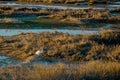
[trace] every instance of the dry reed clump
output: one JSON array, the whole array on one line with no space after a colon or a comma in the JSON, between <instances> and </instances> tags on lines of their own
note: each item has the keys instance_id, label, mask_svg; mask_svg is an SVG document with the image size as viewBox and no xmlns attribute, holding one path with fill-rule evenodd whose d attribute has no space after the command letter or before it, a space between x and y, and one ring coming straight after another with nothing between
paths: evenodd
<instances>
[{"instance_id":1,"label":"dry reed clump","mask_svg":"<svg viewBox=\"0 0 120 80\"><path fill-rule=\"evenodd\" d=\"M20 79L25 80L84 80L82 79L89 80L95 80L93 79L98 80L119 80L120 76L120 63L118 62L109 62L93 61L89 61L91 62L87 62L83 64L77 65L79 64L73 65L68 65L70 66L63 64L59 63L55 65L43 65L45 66L39 65L24 66L10 67L0 68L0 79L5 80L22 80Z\"/></svg>"}]
</instances>

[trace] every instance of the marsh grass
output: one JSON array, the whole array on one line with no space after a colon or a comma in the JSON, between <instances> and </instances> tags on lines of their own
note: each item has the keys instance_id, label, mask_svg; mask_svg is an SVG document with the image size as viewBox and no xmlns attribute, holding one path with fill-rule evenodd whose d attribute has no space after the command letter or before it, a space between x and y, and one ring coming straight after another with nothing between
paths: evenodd
<instances>
[{"instance_id":1,"label":"marsh grass","mask_svg":"<svg viewBox=\"0 0 120 80\"><path fill-rule=\"evenodd\" d=\"M7 54L11 56L13 56L17 58L23 59L27 59L27 57L30 57L36 54L34 53L41 48L44 50L44 54L40 55L46 57L54 57L66 60L75 61L84 61L97 60L114 61L120 61L120 51L118 48L120 45L120 32L118 31L113 31L107 30L109 31L102 30L98 36L98 34L88 35L89 34L81 35L70 35L66 33L54 32L56 33L46 32L38 34L32 33L22 33L18 35L7 37L2 37L0 38L1 40L4 38L4 39L0 44L1 45L0 49L1 53Z\"/></svg>"},{"instance_id":2,"label":"marsh grass","mask_svg":"<svg viewBox=\"0 0 120 80\"><path fill-rule=\"evenodd\" d=\"M65 64L59 63L55 65L43 65L45 66L39 65L24 66L10 67L0 68L0 79L3 80L22 80L20 79L25 80L44 80L42 79L47 80L84 80L82 79L89 80L119 80L120 76L120 63L118 62L109 62L93 61L89 61L91 62L87 62L83 64L77 65L78 64L74 65L69 65L69 66Z\"/></svg>"}]
</instances>

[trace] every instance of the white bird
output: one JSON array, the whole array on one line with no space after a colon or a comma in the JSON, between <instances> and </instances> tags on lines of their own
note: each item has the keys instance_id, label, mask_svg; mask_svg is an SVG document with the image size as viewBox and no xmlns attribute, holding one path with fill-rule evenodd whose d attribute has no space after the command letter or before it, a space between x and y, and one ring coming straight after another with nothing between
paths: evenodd
<instances>
[{"instance_id":1,"label":"white bird","mask_svg":"<svg viewBox=\"0 0 120 80\"><path fill-rule=\"evenodd\" d=\"M24 64L31 62L28 60L24 61L21 63Z\"/></svg>"},{"instance_id":2,"label":"white bird","mask_svg":"<svg viewBox=\"0 0 120 80\"><path fill-rule=\"evenodd\" d=\"M34 53L37 55L39 55L43 53L44 52L43 49L41 50L39 50Z\"/></svg>"}]
</instances>

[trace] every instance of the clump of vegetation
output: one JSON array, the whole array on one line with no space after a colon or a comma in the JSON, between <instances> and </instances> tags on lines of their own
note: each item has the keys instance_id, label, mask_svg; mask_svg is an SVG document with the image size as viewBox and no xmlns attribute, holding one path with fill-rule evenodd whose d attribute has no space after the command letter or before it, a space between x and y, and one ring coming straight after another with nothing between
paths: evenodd
<instances>
[{"instance_id":1,"label":"clump of vegetation","mask_svg":"<svg viewBox=\"0 0 120 80\"><path fill-rule=\"evenodd\" d=\"M119 80L120 76L120 63L116 62L106 62L96 61L92 61L90 62L86 62L88 63L77 65L79 64L74 65L70 65L70 66L64 64L58 63L59 64L49 66L49 65L44 66L40 65L23 66L11 67L0 68L0 79L5 80L22 80L20 79L25 80L44 80L42 79L47 80L84 80L82 79L89 80L95 80L93 79L100 80Z\"/></svg>"}]
</instances>

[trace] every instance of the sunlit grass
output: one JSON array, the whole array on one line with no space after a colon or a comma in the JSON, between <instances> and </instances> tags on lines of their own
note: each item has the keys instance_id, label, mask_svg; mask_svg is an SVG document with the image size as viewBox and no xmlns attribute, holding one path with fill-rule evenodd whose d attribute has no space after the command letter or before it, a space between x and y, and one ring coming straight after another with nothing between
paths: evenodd
<instances>
[{"instance_id":1,"label":"sunlit grass","mask_svg":"<svg viewBox=\"0 0 120 80\"><path fill-rule=\"evenodd\" d=\"M87 63L76 65L78 64L68 66L68 65L60 63L59 63L55 65L47 65L41 66L43 65L24 66L14 67L10 67L0 68L0 78L3 80L22 80L20 79L25 80L44 80L42 79L47 80L84 80L82 79L89 80L107 80L105 79L110 80L119 80L120 76L120 63L118 62L106 62L96 61L92 61L90 62L85 62Z\"/></svg>"}]
</instances>

